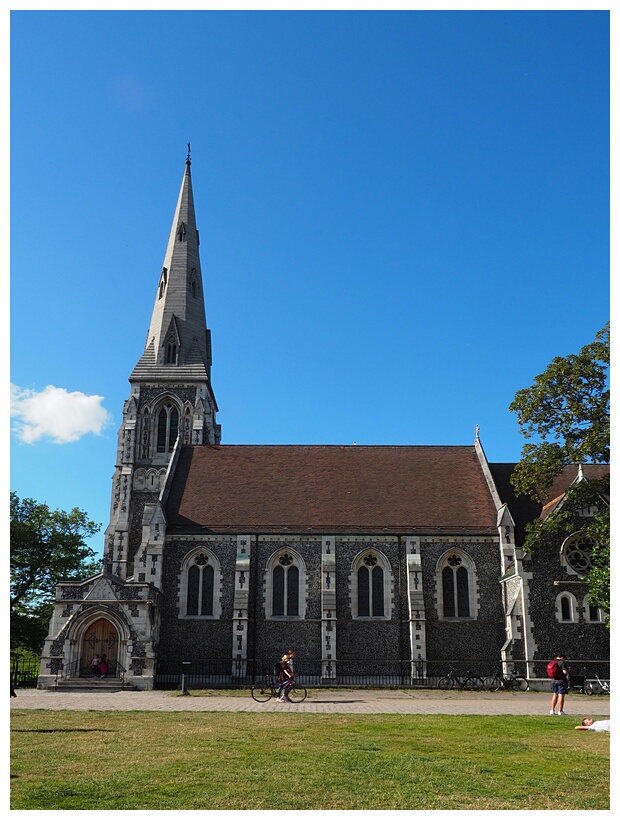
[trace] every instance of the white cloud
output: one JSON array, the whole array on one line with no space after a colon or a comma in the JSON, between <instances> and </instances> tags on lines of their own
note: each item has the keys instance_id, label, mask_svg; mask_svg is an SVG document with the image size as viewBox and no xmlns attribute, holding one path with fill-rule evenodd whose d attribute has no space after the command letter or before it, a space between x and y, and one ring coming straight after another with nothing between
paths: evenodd
<instances>
[{"instance_id":1,"label":"white cloud","mask_svg":"<svg viewBox=\"0 0 620 820\"><path fill-rule=\"evenodd\" d=\"M59 444L74 442L89 433L100 434L111 420L111 416L101 404L103 397L94 395L90 396L80 392L69 392L65 389L49 385L44 390L37 392L11 384L11 416L14 420L12 429L21 440L31 444L42 439L48 439Z\"/></svg>"}]
</instances>

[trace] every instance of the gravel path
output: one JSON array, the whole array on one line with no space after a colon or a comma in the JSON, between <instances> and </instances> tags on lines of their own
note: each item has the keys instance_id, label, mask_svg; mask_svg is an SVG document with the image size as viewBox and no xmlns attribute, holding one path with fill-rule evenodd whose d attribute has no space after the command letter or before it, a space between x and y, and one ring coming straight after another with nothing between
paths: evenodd
<instances>
[{"instance_id":1,"label":"gravel path","mask_svg":"<svg viewBox=\"0 0 620 820\"><path fill-rule=\"evenodd\" d=\"M451 692L408 690L403 691L381 690L311 690L306 701L301 704L281 704L272 700L266 703L257 703L251 697L249 692L232 696L218 695L201 696L190 693L184 697L176 692L146 691L63 693L47 690L24 689L19 691L17 697L11 699L11 709L19 708L53 710L118 711L202 711L269 712L292 711L306 713L371 714L419 714L548 715L551 694L538 692L515 693L509 692ZM567 696L566 707L570 718L576 720L586 716L610 716L610 702L608 697Z\"/></svg>"}]
</instances>

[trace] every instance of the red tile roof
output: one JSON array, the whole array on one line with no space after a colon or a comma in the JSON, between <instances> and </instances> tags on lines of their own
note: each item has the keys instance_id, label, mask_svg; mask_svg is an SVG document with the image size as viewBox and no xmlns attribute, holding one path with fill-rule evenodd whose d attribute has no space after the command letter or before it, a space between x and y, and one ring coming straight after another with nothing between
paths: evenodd
<instances>
[{"instance_id":1,"label":"red tile roof","mask_svg":"<svg viewBox=\"0 0 620 820\"><path fill-rule=\"evenodd\" d=\"M570 465L565 467L562 473L554 479L552 486L547 491L547 496L548 500L543 507L540 516L541 520L546 520L558 506L562 500L567 489L574 481L578 474L579 469L578 465ZM599 479L605 477L610 471L610 465L587 464L582 466L583 473L586 479L591 480Z\"/></svg>"},{"instance_id":2,"label":"red tile roof","mask_svg":"<svg viewBox=\"0 0 620 820\"><path fill-rule=\"evenodd\" d=\"M270 533L367 533L484 534L496 532L496 511L473 446L308 446L201 445L184 447L180 455L166 508L169 534L205 532Z\"/></svg>"}]
</instances>

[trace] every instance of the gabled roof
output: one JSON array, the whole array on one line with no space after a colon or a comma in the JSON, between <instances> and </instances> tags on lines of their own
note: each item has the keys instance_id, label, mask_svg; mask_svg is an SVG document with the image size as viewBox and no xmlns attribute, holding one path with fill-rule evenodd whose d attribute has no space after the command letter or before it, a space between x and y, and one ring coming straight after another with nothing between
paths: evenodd
<instances>
[{"instance_id":1,"label":"gabled roof","mask_svg":"<svg viewBox=\"0 0 620 820\"><path fill-rule=\"evenodd\" d=\"M182 447L166 508L169 534L206 532L269 533L381 534L392 533L451 535L496 533L496 509L473 446L380 446L201 445Z\"/></svg>"},{"instance_id":2,"label":"gabled roof","mask_svg":"<svg viewBox=\"0 0 620 820\"><path fill-rule=\"evenodd\" d=\"M572 465L565 467L562 473L556 477L552 485L547 491L549 500L544 506L526 496L517 496L509 478L514 471L516 463L493 463L489 466L500 497L503 502L507 503L515 522L515 535L517 544L522 545L525 534L525 524L537 518L546 518L560 503L567 489L577 478L579 465ZM582 467L585 478L589 480L601 478L610 472L610 465L599 465L589 464Z\"/></svg>"},{"instance_id":3,"label":"gabled roof","mask_svg":"<svg viewBox=\"0 0 620 820\"><path fill-rule=\"evenodd\" d=\"M550 516L560 505L569 487L576 481L579 471L579 465L570 465L555 479L552 485L547 492L548 501L543 506L539 517L544 520ZM610 465L590 465L581 465L583 476L586 480L592 480L605 477L610 471Z\"/></svg>"}]
</instances>

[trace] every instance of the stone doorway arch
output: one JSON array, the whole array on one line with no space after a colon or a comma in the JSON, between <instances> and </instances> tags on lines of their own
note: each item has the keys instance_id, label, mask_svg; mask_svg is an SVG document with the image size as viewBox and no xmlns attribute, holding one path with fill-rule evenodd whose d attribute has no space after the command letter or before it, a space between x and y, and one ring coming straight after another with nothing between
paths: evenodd
<instances>
[{"instance_id":1,"label":"stone doorway arch","mask_svg":"<svg viewBox=\"0 0 620 820\"><path fill-rule=\"evenodd\" d=\"M108 673L109 677L115 677L117 673L119 642L119 634L115 625L107 617L100 617L89 625L83 635L80 662L80 675L90 675L90 663L95 654L104 655L108 664Z\"/></svg>"}]
</instances>

